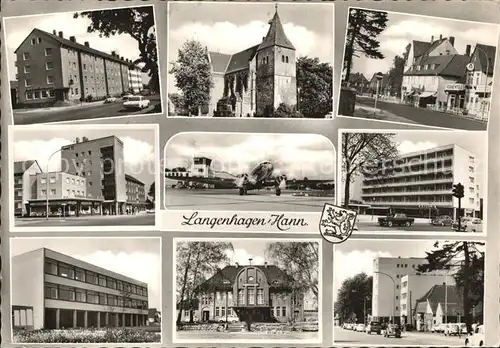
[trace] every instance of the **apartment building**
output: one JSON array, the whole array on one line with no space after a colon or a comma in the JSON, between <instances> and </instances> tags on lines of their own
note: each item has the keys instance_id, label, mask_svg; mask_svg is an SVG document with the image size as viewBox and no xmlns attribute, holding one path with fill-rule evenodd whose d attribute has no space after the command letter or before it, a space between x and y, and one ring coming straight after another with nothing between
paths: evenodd
<instances>
[{"instance_id":1,"label":"apartment building","mask_svg":"<svg viewBox=\"0 0 500 348\"><path fill-rule=\"evenodd\" d=\"M79 43L74 35L66 39L63 32L55 30L51 33L35 28L23 41L19 47L15 50L16 58L19 104L28 107L51 105L58 101L76 101L90 96L94 99L102 99L108 96L117 96L128 91L137 85L138 69L131 60L119 55L114 51L110 54L91 48L89 42Z\"/></svg>"},{"instance_id":2,"label":"apartment building","mask_svg":"<svg viewBox=\"0 0 500 348\"><path fill-rule=\"evenodd\" d=\"M148 314L148 288L147 284L46 248L42 248L12 257L12 306L13 328L29 326L36 330L42 329L121 327L134 327L146 325Z\"/></svg>"},{"instance_id":3,"label":"apartment building","mask_svg":"<svg viewBox=\"0 0 500 348\"><path fill-rule=\"evenodd\" d=\"M458 209L458 199L452 196L453 185L459 183L464 185L464 197L461 202L462 216L478 216L480 212L480 199L478 195L481 185L476 170L477 157L469 151L455 144L451 144L426 150L405 154L397 159L379 163L378 167L363 175L361 193L363 202L371 205L372 209L378 213L398 212L417 217L426 217L440 215L449 215L456 218Z\"/></svg>"},{"instance_id":4,"label":"apartment building","mask_svg":"<svg viewBox=\"0 0 500 348\"><path fill-rule=\"evenodd\" d=\"M20 161L14 162L13 168L14 180L14 216L25 216L29 214L29 200L32 196L35 189L34 184L30 176L43 172L36 160L29 160L27 161Z\"/></svg>"},{"instance_id":5,"label":"apartment building","mask_svg":"<svg viewBox=\"0 0 500 348\"><path fill-rule=\"evenodd\" d=\"M129 90L133 92L135 94L137 94L143 91L144 87L143 88L142 75L142 69L136 66L131 65L128 70Z\"/></svg>"},{"instance_id":6,"label":"apartment building","mask_svg":"<svg viewBox=\"0 0 500 348\"><path fill-rule=\"evenodd\" d=\"M126 185L127 201L127 208L129 212L134 213L146 210L146 199L145 184L139 180L129 174L125 174Z\"/></svg>"}]
</instances>

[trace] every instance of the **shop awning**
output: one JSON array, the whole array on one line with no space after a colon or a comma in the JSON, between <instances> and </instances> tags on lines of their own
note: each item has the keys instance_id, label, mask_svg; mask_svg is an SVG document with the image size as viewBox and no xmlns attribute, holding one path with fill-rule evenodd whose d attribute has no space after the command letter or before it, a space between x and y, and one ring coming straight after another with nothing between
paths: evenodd
<instances>
[{"instance_id":1,"label":"shop awning","mask_svg":"<svg viewBox=\"0 0 500 348\"><path fill-rule=\"evenodd\" d=\"M433 97L436 95L436 92L422 92L419 96L420 98L424 98Z\"/></svg>"}]
</instances>

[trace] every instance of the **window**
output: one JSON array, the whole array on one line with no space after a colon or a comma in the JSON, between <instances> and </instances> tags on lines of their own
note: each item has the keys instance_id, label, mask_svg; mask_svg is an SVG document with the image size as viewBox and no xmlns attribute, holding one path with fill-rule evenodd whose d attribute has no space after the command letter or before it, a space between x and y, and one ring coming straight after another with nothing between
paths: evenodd
<instances>
[{"instance_id":1,"label":"window","mask_svg":"<svg viewBox=\"0 0 500 348\"><path fill-rule=\"evenodd\" d=\"M25 60L25 61L30 59L30 55L29 52L24 52L23 55L23 60Z\"/></svg>"},{"instance_id":2,"label":"window","mask_svg":"<svg viewBox=\"0 0 500 348\"><path fill-rule=\"evenodd\" d=\"M398 305L397 307L396 305L396 311L400 310L399 309Z\"/></svg>"},{"instance_id":3,"label":"window","mask_svg":"<svg viewBox=\"0 0 500 348\"><path fill-rule=\"evenodd\" d=\"M83 64L83 69L85 72L86 68L86 64ZM85 81L87 77L85 75Z\"/></svg>"},{"instance_id":4,"label":"window","mask_svg":"<svg viewBox=\"0 0 500 348\"><path fill-rule=\"evenodd\" d=\"M99 298L96 292L92 291L87 291L86 297L87 303L98 304L99 302Z\"/></svg>"},{"instance_id":5,"label":"window","mask_svg":"<svg viewBox=\"0 0 500 348\"><path fill-rule=\"evenodd\" d=\"M37 44L37 38L32 38L31 41L31 45L33 45Z\"/></svg>"},{"instance_id":6,"label":"window","mask_svg":"<svg viewBox=\"0 0 500 348\"><path fill-rule=\"evenodd\" d=\"M220 309L221 308L217 307L215 309L215 316L218 317L220 316Z\"/></svg>"},{"instance_id":7,"label":"window","mask_svg":"<svg viewBox=\"0 0 500 348\"><path fill-rule=\"evenodd\" d=\"M247 291L247 304L250 305L255 305L255 289L251 288L248 288Z\"/></svg>"},{"instance_id":8,"label":"window","mask_svg":"<svg viewBox=\"0 0 500 348\"><path fill-rule=\"evenodd\" d=\"M57 299L58 297L58 292L57 285L49 283L46 283L45 288L45 298L48 299Z\"/></svg>"},{"instance_id":9,"label":"window","mask_svg":"<svg viewBox=\"0 0 500 348\"><path fill-rule=\"evenodd\" d=\"M289 59L287 55L285 58L287 64L288 62L289 64Z\"/></svg>"},{"instance_id":10,"label":"window","mask_svg":"<svg viewBox=\"0 0 500 348\"><path fill-rule=\"evenodd\" d=\"M48 96L48 92L49 91L45 90L40 91L42 92L42 98L47 98Z\"/></svg>"},{"instance_id":11,"label":"window","mask_svg":"<svg viewBox=\"0 0 500 348\"><path fill-rule=\"evenodd\" d=\"M58 271L58 275L64 277L72 279L74 279L74 270L68 265L61 263L59 263Z\"/></svg>"},{"instance_id":12,"label":"window","mask_svg":"<svg viewBox=\"0 0 500 348\"><path fill-rule=\"evenodd\" d=\"M283 54L282 57L281 56L282 59L283 64L285 61L285 57Z\"/></svg>"},{"instance_id":13,"label":"window","mask_svg":"<svg viewBox=\"0 0 500 348\"><path fill-rule=\"evenodd\" d=\"M99 304L102 305L107 305L107 298L106 294L102 293L99 293Z\"/></svg>"},{"instance_id":14,"label":"window","mask_svg":"<svg viewBox=\"0 0 500 348\"><path fill-rule=\"evenodd\" d=\"M107 287L112 289L116 289L116 284L115 280L111 278L107 278Z\"/></svg>"},{"instance_id":15,"label":"window","mask_svg":"<svg viewBox=\"0 0 500 348\"><path fill-rule=\"evenodd\" d=\"M92 272L88 271L86 271L86 282L88 283L97 285L98 283L96 274Z\"/></svg>"},{"instance_id":16,"label":"window","mask_svg":"<svg viewBox=\"0 0 500 348\"><path fill-rule=\"evenodd\" d=\"M244 291L245 290L241 289L239 290L238 291L238 297L237 302L238 300L238 305L244 305Z\"/></svg>"},{"instance_id":17,"label":"window","mask_svg":"<svg viewBox=\"0 0 500 348\"><path fill-rule=\"evenodd\" d=\"M396 285L396 289L399 289L399 285Z\"/></svg>"},{"instance_id":18,"label":"window","mask_svg":"<svg viewBox=\"0 0 500 348\"><path fill-rule=\"evenodd\" d=\"M121 291L122 289L123 291L123 285L122 281L118 280L116 282L116 289Z\"/></svg>"},{"instance_id":19,"label":"window","mask_svg":"<svg viewBox=\"0 0 500 348\"><path fill-rule=\"evenodd\" d=\"M89 157L91 154L92 156L92 151L90 149L88 152Z\"/></svg>"},{"instance_id":20,"label":"window","mask_svg":"<svg viewBox=\"0 0 500 348\"><path fill-rule=\"evenodd\" d=\"M52 48L45 48L45 56L51 56L52 54Z\"/></svg>"},{"instance_id":21,"label":"window","mask_svg":"<svg viewBox=\"0 0 500 348\"><path fill-rule=\"evenodd\" d=\"M24 68L24 73L31 73L31 66L29 65L25 65Z\"/></svg>"},{"instance_id":22,"label":"window","mask_svg":"<svg viewBox=\"0 0 500 348\"><path fill-rule=\"evenodd\" d=\"M99 275L98 277L98 281L99 285L105 287L106 285L106 277L102 275Z\"/></svg>"},{"instance_id":23,"label":"window","mask_svg":"<svg viewBox=\"0 0 500 348\"><path fill-rule=\"evenodd\" d=\"M45 265L45 273L56 275L58 274L57 267L57 263L55 260L47 259L46 258Z\"/></svg>"},{"instance_id":24,"label":"window","mask_svg":"<svg viewBox=\"0 0 500 348\"><path fill-rule=\"evenodd\" d=\"M41 92L39 91L34 91L34 99L40 99L41 95Z\"/></svg>"},{"instance_id":25,"label":"window","mask_svg":"<svg viewBox=\"0 0 500 348\"><path fill-rule=\"evenodd\" d=\"M86 295L85 290L81 289L76 289L76 297L75 297L77 302L86 302Z\"/></svg>"},{"instance_id":26,"label":"window","mask_svg":"<svg viewBox=\"0 0 500 348\"><path fill-rule=\"evenodd\" d=\"M221 307L221 316L223 316L223 318L226 314L226 309L225 307ZM228 316L229 314L229 309L228 311Z\"/></svg>"},{"instance_id":27,"label":"window","mask_svg":"<svg viewBox=\"0 0 500 348\"><path fill-rule=\"evenodd\" d=\"M51 185L52 184L56 182L56 178L54 177L50 177L49 182L50 180Z\"/></svg>"},{"instance_id":28,"label":"window","mask_svg":"<svg viewBox=\"0 0 500 348\"><path fill-rule=\"evenodd\" d=\"M46 196L47 195L47 191L44 189L41 190L41 195L44 196Z\"/></svg>"},{"instance_id":29,"label":"window","mask_svg":"<svg viewBox=\"0 0 500 348\"><path fill-rule=\"evenodd\" d=\"M52 70L53 68L53 62L51 61L49 61L45 63L46 69L47 70Z\"/></svg>"},{"instance_id":30,"label":"window","mask_svg":"<svg viewBox=\"0 0 500 348\"><path fill-rule=\"evenodd\" d=\"M31 87L32 85L32 80L30 79L25 79L25 87Z\"/></svg>"},{"instance_id":31,"label":"window","mask_svg":"<svg viewBox=\"0 0 500 348\"><path fill-rule=\"evenodd\" d=\"M280 313L281 307L276 307L276 317L280 317L282 315Z\"/></svg>"},{"instance_id":32,"label":"window","mask_svg":"<svg viewBox=\"0 0 500 348\"><path fill-rule=\"evenodd\" d=\"M53 84L54 82L54 76L48 75L47 78L47 84Z\"/></svg>"},{"instance_id":33,"label":"window","mask_svg":"<svg viewBox=\"0 0 500 348\"><path fill-rule=\"evenodd\" d=\"M117 300L116 296L112 295L107 295L107 304L111 306L116 306L117 304Z\"/></svg>"},{"instance_id":34,"label":"window","mask_svg":"<svg viewBox=\"0 0 500 348\"><path fill-rule=\"evenodd\" d=\"M397 264L397 268L399 268L399 264Z\"/></svg>"},{"instance_id":35,"label":"window","mask_svg":"<svg viewBox=\"0 0 500 348\"><path fill-rule=\"evenodd\" d=\"M51 195L53 196L56 195L56 190L55 189L51 189L50 194Z\"/></svg>"},{"instance_id":36,"label":"window","mask_svg":"<svg viewBox=\"0 0 500 348\"><path fill-rule=\"evenodd\" d=\"M286 307L282 307L282 315L283 317L286 316Z\"/></svg>"},{"instance_id":37,"label":"window","mask_svg":"<svg viewBox=\"0 0 500 348\"><path fill-rule=\"evenodd\" d=\"M59 300L74 301L75 301L75 290L74 288L66 287L68 286L59 285L58 298Z\"/></svg>"},{"instance_id":38,"label":"window","mask_svg":"<svg viewBox=\"0 0 500 348\"><path fill-rule=\"evenodd\" d=\"M75 268L75 277L74 279L84 282L85 280L85 271L81 269L77 268Z\"/></svg>"},{"instance_id":39,"label":"window","mask_svg":"<svg viewBox=\"0 0 500 348\"><path fill-rule=\"evenodd\" d=\"M257 292L257 304L259 305L263 305L264 303L264 290L262 289L258 289Z\"/></svg>"}]
</instances>

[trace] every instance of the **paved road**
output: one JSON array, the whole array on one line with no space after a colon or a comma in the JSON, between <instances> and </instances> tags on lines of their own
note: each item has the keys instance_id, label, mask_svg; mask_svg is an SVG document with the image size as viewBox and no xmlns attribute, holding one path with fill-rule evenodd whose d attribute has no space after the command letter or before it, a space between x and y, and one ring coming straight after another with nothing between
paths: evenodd
<instances>
[{"instance_id":1,"label":"paved road","mask_svg":"<svg viewBox=\"0 0 500 348\"><path fill-rule=\"evenodd\" d=\"M155 226L155 214L146 214L142 215L130 216L125 215L121 216L86 217L60 219L58 218L51 218L48 220L42 218L40 219L27 218L15 220L15 226L20 228L43 227L56 226L54 227L73 226L89 226L87 227L96 226L144 226L148 225Z\"/></svg>"},{"instance_id":2,"label":"paved road","mask_svg":"<svg viewBox=\"0 0 500 348\"><path fill-rule=\"evenodd\" d=\"M402 104L389 103L381 101L377 101L377 108L381 109L396 115L410 120L414 123L429 126L469 130L477 130L482 131L487 129L487 123L479 121L464 118L437 111L430 110L423 108L418 108ZM374 107L374 99L357 97L356 104L363 106Z\"/></svg>"},{"instance_id":3,"label":"paved road","mask_svg":"<svg viewBox=\"0 0 500 348\"><path fill-rule=\"evenodd\" d=\"M178 210L182 209L193 210L202 209L200 210L259 211L286 212L321 212L326 201L327 202L333 203L333 197L316 197L294 196L290 193L284 193L279 197L275 195L273 191L259 190L261 191L250 191L246 196L240 196L237 189L209 189L197 190L177 189L167 188L165 198L165 204L167 209Z\"/></svg>"},{"instance_id":4,"label":"paved road","mask_svg":"<svg viewBox=\"0 0 500 348\"><path fill-rule=\"evenodd\" d=\"M336 345L344 343L345 344L366 344L384 346L393 346L397 345L410 346L463 346L465 338L451 337L446 337L442 334L438 334L414 332L403 333L402 338L396 338L392 337L386 338L381 335L372 334L370 335L363 332L356 332L349 330L345 330L339 327L335 327L334 332L334 341Z\"/></svg>"},{"instance_id":5,"label":"paved road","mask_svg":"<svg viewBox=\"0 0 500 348\"><path fill-rule=\"evenodd\" d=\"M359 231L368 231L366 232L375 231L393 232L408 231L412 231L427 232L425 231L434 232L438 232L442 233L444 232L457 233L448 226L434 226L428 223L416 223L409 227L401 226L391 227L387 227L379 226L375 219L375 222L367 221L360 221L356 223Z\"/></svg>"},{"instance_id":6,"label":"paved road","mask_svg":"<svg viewBox=\"0 0 500 348\"><path fill-rule=\"evenodd\" d=\"M315 341L319 339L319 335L318 332L287 332L276 334L266 334L262 332L218 332L196 331L178 331L176 334L176 340L215 340L219 341L226 340L296 340Z\"/></svg>"},{"instance_id":7,"label":"paved road","mask_svg":"<svg viewBox=\"0 0 500 348\"><path fill-rule=\"evenodd\" d=\"M124 109L121 102L106 104L103 103L90 106L86 105L68 108L64 107L59 108L53 108L46 110L42 109L25 111L18 111L14 110L13 117L15 125L22 125L38 123L60 122L102 118L105 117L114 117L141 114L152 113L155 105L160 104L160 100L152 100L149 108L140 111L134 110L128 110Z\"/></svg>"}]
</instances>

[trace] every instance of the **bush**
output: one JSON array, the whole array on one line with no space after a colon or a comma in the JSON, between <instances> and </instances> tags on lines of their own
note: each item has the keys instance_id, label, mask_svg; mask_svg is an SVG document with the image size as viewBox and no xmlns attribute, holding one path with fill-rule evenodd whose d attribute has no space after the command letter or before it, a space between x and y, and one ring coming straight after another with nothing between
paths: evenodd
<instances>
[{"instance_id":1,"label":"bush","mask_svg":"<svg viewBox=\"0 0 500 348\"><path fill-rule=\"evenodd\" d=\"M14 334L14 342L19 343L152 343L161 341L160 335L156 333L145 332L140 329L133 329L109 328L107 329L79 329L57 330L43 330L16 332Z\"/></svg>"},{"instance_id":2,"label":"bush","mask_svg":"<svg viewBox=\"0 0 500 348\"><path fill-rule=\"evenodd\" d=\"M86 102L92 102L93 98L93 96L92 95L88 95L85 99Z\"/></svg>"},{"instance_id":3,"label":"bush","mask_svg":"<svg viewBox=\"0 0 500 348\"><path fill-rule=\"evenodd\" d=\"M283 103L281 103L275 111L273 116L276 118L301 118L303 117L301 113L297 110L295 106L291 106Z\"/></svg>"}]
</instances>

